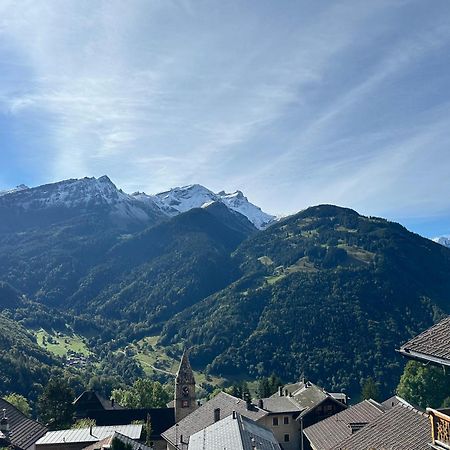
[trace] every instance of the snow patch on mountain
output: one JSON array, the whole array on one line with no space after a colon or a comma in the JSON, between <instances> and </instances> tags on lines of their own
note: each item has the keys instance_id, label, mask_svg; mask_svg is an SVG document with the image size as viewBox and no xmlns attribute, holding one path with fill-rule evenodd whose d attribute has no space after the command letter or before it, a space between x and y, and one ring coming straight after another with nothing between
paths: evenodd
<instances>
[{"instance_id":1,"label":"snow patch on mountain","mask_svg":"<svg viewBox=\"0 0 450 450\"><path fill-rule=\"evenodd\" d=\"M237 191L233 193L226 193L223 191L218 194L225 205L247 217L258 229L264 229L277 218L264 212L260 208L248 201L241 191Z\"/></svg>"},{"instance_id":2,"label":"snow patch on mountain","mask_svg":"<svg viewBox=\"0 0 450 450\"><path fill-rule=\"evenodd\" d=\"M23 184L20 185L8 190L4 190L0 191L0 196L2 196L25 190L27 189L31 189L29 187Z\"/></svg>"},{"instance_id":3,"label":"snow patch on mountain","mask_svg":"<svg viewBox=\"0 0 450 450\"><path fill-rule=\"evenodd\" d=\"M230 209L234 210L248 218L257 228L262 229L266 227L274 221L275 217L264 212L258 207L249 202L240 190L233 193L226 193L223 191L217 194L206 188L198 184L194 184L186 186L174 188L168 191L157 194L153 197L156 203L163 211L172 216L189 210L195 208L206 207L214 202L220 202L226 205Z\"/></svg>"},{"instance_id":4,"label":"snow patch on mountain","mask_svg":"<svg viewBox=\"0 0 450 450\"><path fill-rule=\"evenodd\" d=\"M242 192L227 193L223 191L216 194L205 187L197 184L174 188L154 195L149 195L142 192L136 192L130 195L117 188L107 176L103 176L98 179L94 177L78 179L71 179L31 188L22 185L10 190L0 192L0 205L18 207L25 211L59 207L91 210L97 208L106 209L111 215L126 219L145 221L151 218L172 217L195 208L205 207L215 202L220 202L230 209L243 215L259 229L263 229L275 220L275 216L269 215L253 204L249 202Z\"/></svg>"},{"instance_id":5,"label":"snow patch on mountain","mask_svg":"<svg viewBox=\"0 0 450 450\"><path fill-rule=\"evenodd\" d=\"M168 191L153 195L158 206L170 215L174 215L188 211L194 208L199 208L206 204L219 200L216 194L204 187L198 184L195 184L182 187L176 187Z\"/></svg>"},{"instance_id":6,"label":"snow patch on mountain","mask_svg":"<svg viewBox=\"0 0 450 450\"><path fill-rule=\"evenodd\" d=\"M111 215L123 219L146 221L156 215L162 215L155 203L148 201L144 204L128 194L117 188L107 176L103 176L97 179L93 178L71 179L32 188L25 188L12 190L0 197L3 205L13 205L25 211L30 210L37 210L49 208L89 209L90 210L98 208L106 209Z\"/></svg>"},{"instance_id":7,"label":"snow patch on mountain","mask_svg":"<svg viewBox=\"0 0 450 450\"><path fill-rule=\"evenodd\" d=\"M450 248L450 237L448 234L447 236L443 236L437 237L432 239L433 241L446 247Z\"/></svg>"}]
</instances>

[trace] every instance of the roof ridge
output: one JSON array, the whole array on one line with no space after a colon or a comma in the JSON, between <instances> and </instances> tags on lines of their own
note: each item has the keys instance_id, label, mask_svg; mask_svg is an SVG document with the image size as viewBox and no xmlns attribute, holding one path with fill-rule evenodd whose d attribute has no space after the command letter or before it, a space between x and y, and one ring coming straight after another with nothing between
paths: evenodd
<instances>
[{"instance_id":1,"label":"roof ridge","mask_svg":"<svg viewBox=\"0 0 450 450\"><path fill-rule=\"evenodd\" d=\"M371 398L367 399L365 399L364 402L367 402L376 408L383 412L385 412L385 410L381 404L375 400ZM356 405L351 405L354 406Z\"/></svg>"},{"instance_id":2,"label":"roof ridge","mask_svg":"<svg viewBox=\"0 0 450 450\"><path fill-rule=\"evenodd\" d=\"M400 406L407 409L411 410L425 417L428 417L428 414L422 409L418 406L412 404L407 401L401 397L397 396L399 401L399 403L392 408L390 409L392 409L396 408Z\"/></svg>"},{"instance_id":3,"label":"roof ridge","mask_svg":"<svg viewBox=\"0 0 450 450\"><path fill-rule=\"evenodd\" d=\"M295 406L299 408L301 411L305 409L306 408L304 408L296 401L294 397L288 396L286 397L284 398L286 398Z\"/></svg>"}]
</instances>

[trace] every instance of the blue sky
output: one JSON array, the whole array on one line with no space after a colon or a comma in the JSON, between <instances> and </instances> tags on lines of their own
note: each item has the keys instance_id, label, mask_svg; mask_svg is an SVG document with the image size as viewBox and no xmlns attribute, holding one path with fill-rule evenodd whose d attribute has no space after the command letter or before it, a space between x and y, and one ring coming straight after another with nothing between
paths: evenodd
<instances>
[{"instance_id":1,"label":"blue sky","mask_svg":"<svg viewBox=\"0 0 450 450\"><path fill-rule=\"evenodd\" d=\"M73 177L106 175L127 192L140 190L151 194L175 186L200 183L215 191L242 189L249 199L270 213L287 214L318 203L332 203L353 208L362 213L399 221L414 231L430 237L450 232L450 1L366 0L341 1L187 0L104 1L96 0L0 0L0 190L23 183L31 186Z\"/></svg>"}]
</instances>

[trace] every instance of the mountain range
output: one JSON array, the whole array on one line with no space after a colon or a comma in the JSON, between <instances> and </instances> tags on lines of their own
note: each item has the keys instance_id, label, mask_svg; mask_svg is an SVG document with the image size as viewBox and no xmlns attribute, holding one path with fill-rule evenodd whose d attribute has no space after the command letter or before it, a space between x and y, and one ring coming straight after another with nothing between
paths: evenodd
<instances>
[{"instance_id":1,"label":"mountain range","mask_svg":"<svg viewBox=\"0 0 450 450\"><path fill-rule=\"evenodd\" d=\"M69 180L29 189L23 186L0 195L0 279L20 293L17 297L0 293L0 309L10 322L14 316L24 325L39 327L53 315L84 332L91 347L102 358L132 342L148 336L159 336L159 343L170 353L176 352L181 343L191 347L191 359L195 367L226 377L257 378L274 372L287 381L297 379L302 373L329 389L357 391L363 379L370 376L377 380L385 393L392 393L402 371L403 361L394 351L401 343L424 329L450 310L450 249L410 232L400 225L380 218L365 217L352 210L332 205L319 205L280 220L263 212L240 193L214 193L197 184L151 196L143 193L125 194L106 177Z\"/></svg>"},{"instance_id":2,"label":"mountain range","mask_svg":"<svg viewBox=\"0 0 450 450\"><path fill-rule=\"evenodd\" d=\"M63 216L75 212L92 211L96 209L102 209L110 215L113 220L124 226L141 223L148 225L163 218L172 217L194 208L204 207L214 202L222 203L231 209L245 216L259 229L263 229L275 220L275 217L264 212L258 207L248 201L241 191L226 194L223 190L217 194L202 186L197 184L174 188L168 191L153 195L137 192L130 195L117 188L106 175L99 178L72 179L31 188L21 185L13 189L0 192L0 213L8 218L2 227L7 227L13 220L12 227L17 227L16 219L21 215L31 219L30 225L34 223L35 215L43 219L56 213Z\"/></svg>"}]
</instances>

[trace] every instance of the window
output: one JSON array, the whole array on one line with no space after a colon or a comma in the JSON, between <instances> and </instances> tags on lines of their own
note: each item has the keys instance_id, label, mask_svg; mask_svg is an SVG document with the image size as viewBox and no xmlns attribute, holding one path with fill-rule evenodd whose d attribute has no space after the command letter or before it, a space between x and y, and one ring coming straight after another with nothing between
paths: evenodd
<instances>
[{"instance_id":1,"label":"window","mask_svg":"<svg viewBox=\"0 0 450 450\"><path fill-rule=\"evenodd\" d=\"M279 425L278 421L278 417L273 417L272 422L273 426L277 426Z\"/></svg>"},{"instance_id":2,"label":"window","mask_svg":"<svg viewBox=\"0 0 450 450\"><path fill-rule=\"evenodd\" d=\"M290 435L288 434L284 434L284 442L289 442L290 440Z\"/></svg>"},{"instance_id":3,"label":"window","mask_svg":"<svg viewBox=\"0 0 450 450\"><path fill-rule=\"evenodd\" d=\"M289 424L289 417L287 416L285 416L283 420L283 422L285 425Z\"/></svg>"}]
</instances>

